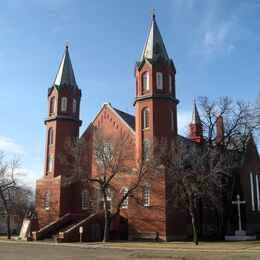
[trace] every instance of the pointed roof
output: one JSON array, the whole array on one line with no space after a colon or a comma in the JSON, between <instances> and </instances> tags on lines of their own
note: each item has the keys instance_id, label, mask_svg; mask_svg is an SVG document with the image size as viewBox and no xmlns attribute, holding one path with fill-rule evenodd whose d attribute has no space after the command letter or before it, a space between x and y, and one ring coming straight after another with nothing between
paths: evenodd
<instances>
[{"instance_id":1,"label":"pointed roof","mask_svg":"<svg viewBox=\"0 0 260 260\"><path fill-rule=\"evenodd\" d=\"M155 18L155 15L153 14L152 22L151 23L147 38L145 44L143 52L141 57L141 61L145 58L154 60L159 58L163 58L165 60L169 60L169 58L163 41Z\"/></svg>"},{"instance_id":2,"label":"pointed roof","mask_svg":"<svg viewBox=\"0 0 260 260\"><path fill-rule=\"evenodd\" d=\"M190 124L201 124L201 120L197 109L196 103L194 100L194 105L193 110L191 122Z\"/></svg>"},{"instance_id":3,"label":"pointed roof","mask_svg":"<svg viewBox=\"0 0 260 260\"><path fill-rule=\"evenodd\" d=\"M66 85L72 87L77 87L77 86L73 70L72 66L68 49L68 45L66 45L65 51L56 76L54 83L55 86L59 86Z\"/></svg>"}]
</instances>

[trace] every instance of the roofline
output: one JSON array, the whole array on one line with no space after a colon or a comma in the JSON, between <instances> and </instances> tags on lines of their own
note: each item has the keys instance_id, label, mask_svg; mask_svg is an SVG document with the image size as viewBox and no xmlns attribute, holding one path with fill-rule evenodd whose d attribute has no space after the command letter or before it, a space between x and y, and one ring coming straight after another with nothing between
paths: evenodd
<instances>
[{"instance_id":1,"label":"roofline","mask_svg":"<svg viewBox=\"0 0 260 260\"><path fill-rule=\"evenodd\" d=\"M99 111L93 119L90 124L93 123L101 112L105 105L106 105L111 109L113 113L115 113L126 127L134 134L135 134L135 132L125 121L116 111L113 107L112 107L110 102L104 102L103 105Z\"/></svg>"}]
</instances>

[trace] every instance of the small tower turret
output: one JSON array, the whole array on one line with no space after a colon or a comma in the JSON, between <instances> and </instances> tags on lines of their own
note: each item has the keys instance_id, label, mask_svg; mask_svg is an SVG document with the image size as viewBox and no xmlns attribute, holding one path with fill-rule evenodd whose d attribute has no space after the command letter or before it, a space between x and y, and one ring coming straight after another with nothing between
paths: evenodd
<instances>
[{"instance_id":1,"label":"small tower turret","mask_svg":"<svg viewBox=\"0 0 260 260\"><path fill-rule=\"evenodd\" d=\"M197 109L196 102L197 101L194 101L194 105L193 110L192 117L189 127L190 125L190 138L193 142L194 141L198 143L201 143L203 139L203 129L200 117Z\"/></svg>"}]
</instances>

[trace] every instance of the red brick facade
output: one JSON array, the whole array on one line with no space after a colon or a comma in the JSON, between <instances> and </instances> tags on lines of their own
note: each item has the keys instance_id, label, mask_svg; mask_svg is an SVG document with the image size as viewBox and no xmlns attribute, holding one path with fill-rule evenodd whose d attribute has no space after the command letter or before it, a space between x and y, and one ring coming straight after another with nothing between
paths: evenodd
<instances>
[{"instance_id":1,"label":"red brick facade","mask_svg":"<svg viewBox=\"0 0 260 260\"><path fill-rule=\"evenodd\" d=\"M149 52L150 45L146 45L142 60L136 64L135 70L136 88L136 95L134 103L136 113L134 117L112 107L109 103L105 103L93 121L81 137L85 139L91 144L93 137L93 129L102 128L109 135L116 135L126 133L130 136L134 157L140 160L144 155L145 140L151 141L156 138L165 138L170 143L178 135L177 114L177 106L175 78L176 71L173 61L169 59L163 43L154 16L150 29L157 35L154 41L156 42L153 57ZM77 215L79 220L87 217L94 211L96 196L96 187L88 183L79 181L70 186L64 186L62 182L63 178L71 174L68 168L62 163L61 156L66 153L64 146L67 138L78 138L81 122L79 118L81 92L76 84L70 61L63 69L72 79L68 77L63 82L56 79L57 85L53 85L48 94L48 116L45 120L46 130L46 142L44 176L36 182L36 208L40 227L42 228L68 213ZM162 173L155 176L146 176L142 183L148 185L150 192L149 205L145 206L140 203L136 199L128 198L128 208L120 210L120 215L112 224L112 231L119 238L135 239L137 234L149 234L154 237L159 235L160 239L169 240L187 237L190 233L190 220L183 214L173 209L169 202L170 183ZM249 231L260 231L260 199L257 193L256 181L254 183L255 209L252 213L251 207L250 172L254 174L254 181L260 173L259 157L256 149L252 149L241 172L240 182L246 202L246 222ZM217 228L218 222L214 210L201 211L202 226L204 230ZM190 124L190 139L198 143L202 142L202 124ZM112 181L116 187L118 191L130 185L133 180L134 175L125 175ZM83 208L82 195L84 191L88 192L90 203L88 208ZM95 162L89 163L85 174L96 175ZM87 230L92 233L90 225L95 229L100 222L92 217ZM135 191L135 196L142 202L143 190L143 185ZM85 237L99 237L91 233ZM69 52L66 48L64 63ZM114 200L119 196L120 192L114 195ZM66 96L67 101L61 101Z\"/></svg>"}]
</instances>

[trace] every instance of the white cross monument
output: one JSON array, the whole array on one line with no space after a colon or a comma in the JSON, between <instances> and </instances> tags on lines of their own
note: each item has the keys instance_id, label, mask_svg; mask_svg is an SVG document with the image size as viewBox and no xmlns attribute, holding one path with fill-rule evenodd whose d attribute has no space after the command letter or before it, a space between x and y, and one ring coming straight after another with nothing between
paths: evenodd
<instances>
[{"instance_id":1,"label":"white cross monument","mask_svg":"<svg viewBox=\"0 0 260 260\"><path fill-rule=\"evenodd\" d=\"M241 210L240 208L241 204L245 204L246 203L245 200L241 201L240 200L240 195L237 195L237 199L236 201L232 201L232 204L237 204L238 214L238 218L239 230L235 231L235 235L238 236L242 236L246 235L246 231L242 230L241 219Z\"/></svg>"},{"instance_id":2,"label":"white cross monument","mask_svg":"<svg viewBox=\"0 0 260 260\"><path fill-rule=\"evenodd\" d=\"M238 215L238 220L239 228L235 233L234 235L227 235L225 236L225 240L234 241L239 241L252 240L256 240L256 235L246 235L246 231L244 230L242 230L241 219L241 204L245 204L247 202L245 201L240 201L240 195L237 195L237 200L233 201L232 200L232 204L236 204L237 205Z\"/></svg>"}]
</instances>

